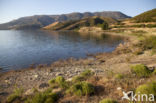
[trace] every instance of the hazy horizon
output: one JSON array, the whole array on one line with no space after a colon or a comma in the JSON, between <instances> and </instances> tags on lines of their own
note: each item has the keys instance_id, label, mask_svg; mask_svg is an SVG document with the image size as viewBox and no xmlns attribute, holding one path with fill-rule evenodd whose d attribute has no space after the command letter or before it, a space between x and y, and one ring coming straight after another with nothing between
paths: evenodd
<instances>
[{"instance_id":1,"label":"hazy horizon","mask_svg":"<svg viewBox=\"0 0 156 103\"><path fill-rule=\"evenodd\" d=\"M132 1L118 0L117 4L114 0L105 1L107 0L99 0L98 2L94 0L93 1L87 0L82 0L76 1L68 0L68 2L64 0L60 1L61 0L32 0L34 1L28 0L13 0L15 1L7 0L1 0L0 3L0 10L1 14L0 19L0 24L4 23L17 19L21 17L39 15L55 15L66 14L76 12L84 13L85 12L93 12L112 11L118 11L123 13L127 15L132 17L149 10L156 8L155 3L156 5L156 1L154 0L131 0Z\"/></svg>"}]
</instances>

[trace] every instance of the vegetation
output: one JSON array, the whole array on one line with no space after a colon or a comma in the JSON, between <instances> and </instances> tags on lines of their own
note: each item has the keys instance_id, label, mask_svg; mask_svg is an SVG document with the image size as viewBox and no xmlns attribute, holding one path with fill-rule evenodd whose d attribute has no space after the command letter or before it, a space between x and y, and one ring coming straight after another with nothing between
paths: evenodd
<instances>
[{"instance_id":1,"label":"vegetation","mask_svg":"<svg viewBox=\"0 0 156 103\"><path fill-rule=\"evenodd\" d=\"M59 95L55 93L53 93L52 94L51 89L49 89L44 92L37 92L32 98L28 98L25 103L56 103L57 99L58 101Z\"/></svg>"},{"instance_id":2,"label":"vegetation","mask_svg":"<svg viewBox=\"0 0 156 103\"><path fill-rule=\"evenodd\" d=\"M155 28L156 26L156 24L137 24L133 25L117 25L110 27L113 28L132 28L130 27L139 28Z\"/></svg>"},{"instance_id":3,"label":"vegetation","mask_svg":"<svg viewBox=\"0 0 156 103\"><path fill-rule=\"evenodd\" d=\"M23 89L21 88L16 88L12 94L7 98L7 102L10 103L11 103L17 99L21 98L23 91Z\"/></svg>"},{"instance_id":4,"label":"vegetation","mask_svg":"<svg viewBox=\"0 0 156 103\"><path fill-rule=\"evenodd\" d=\"M82 96L90 96L94 95L93 98L96 97L96 96L99 91L104 91L99 93L103 93L102 95L108 95L108 92L110 93L108 98L99 101L99 103L118 103L117 101L110 98L114 93L115 91L115 96L118 92L116 90L117 87L122 87L125 89L129 88L130 89L134 89L135 87L139 87L136 90L136 94L137 92L144 93L154 93L155 96L156 86L156 82L153 82L141 85L133 81L139 81L140 79L128 73L126 77L124 74L116 74L115 77L116 79L120 79L120 81L112 79L113 78L105 78L105 80L102 79L102 81L97 79L95 81L91 82L92 78L94 77L94 73L90 70L85 70L85 71L80 74L81 75L75 76L80 78L82 78L81 79L69 81L67 82L63 77L59 76L49 81L50 87L42 92L37 91L39 90L34 89L34 93L24 97L24 99L20 99L22 98L22 93L20 89L15 90L15 92L11 95L16 94L16 95L11 98L8 102L10 103L14 103L18 102L17 100L21 101L24 103L57 103L57 102L67 98L71 96L75 95L74 98L78 98ZM148 78L143 78L145 79L149 79L151 77L155 75L151 75L145 74L148 73L148 67L144 65L136 65L132 67L133 73L134 73L138 76L145 77L148 75L150 77ZM62 88L60 92L52 91L56 88ZM101 83L105 85L102 87ZM101 89L104 88L105 90ZM94 82L96 81L97 83ZM114 91L109 91L112 90Z\"/></svg>"},{"instance_id":5,"label":"vegetation","mask_svg":"<svg viewBox=\"0 0 156 103\"><path fill-rule=\"evenodd\" d=\"M70 93L74 94L78 96L90 95L94 93L95 92L94 87L92 84L85 82L79 82L77 83L76 83L72 86L71 87L68 91L68 93Z\"/></svg>"},{"instance_id":6,"label":"vegetation","mask_svg":"<svg viewBox=\"0 0 156 103\"><path fill-rule=\"evenodd\" d=\"M113 22L113 19L102 18L98 17L90 17L92 18L87 18L79 20L69 21L57 23L56 25L51 26L51 28L49 29L56 30L73 30L78 29L82 27L92 27L93 26L100 27L104 30L108 29L109 27L108 23L114 23L115 19Z\"/></svg>"},{"instance_id":7,"label":"vegetation","mask_svg":"<svg viewBox=\"0 0 156 103\"><path fill-rule=\"evenodd\" d=\"M139 15L134 17L134 18L131 19L136 21L135 22L139 23L140 22L155 22L156 20L155 16L156 18L156 9L152 9L152 10L145 12Z\"/></svg>"},{"instance_id":8,"label":"vegetation","mask_svg":"<svg viewBox=\"0 0 156 103\"><path fill-rule=\"evenodd\" d=\"M85 71L80 74L80 75L73 77L72 82L75 82L73 83L77 82L84 81L88 79L90 77L94 75L94 73L90 70L85 70Z\"/></svg>"},{"instance_id":9,"label":"vegetation","mask_svg":"<svg viewBox=\"0 0 156 103\"><path fill-rule=\"evenodd\" d=\"M54 87L59 87L63 89L68 88L68 84L63 77L59 76L53 79L49 80L49 85L50 83L51 87L56 88Z\"/></svg>"},{"instance_id":10,"label":"vegetation","mask_svg":"<svg viewBox=\"0 0 156 103\"><path fill-rule=\"evenodd\" d=\"M104 23L97 25L103 29L101 30L105 30L109 29L109 27L108 23L105 23L104 21Z\"/></svg>"},{"instance_id":11,"label":"vegetation","mask_svg":"<svg viewBox=\"0 0 156 103\"><path fill-rule=\"evenodd\" d=\"M153 74L155 74L156 76L156 69L154 69Z\"/></svg>"},{"instance_id":12,"label":"vegetation","mask_svg":"<svg viewBox=\"0 0 156 103\"><path fill-rule=\"evenodd\" d=\"M151 72L148 68L148 67L142 64L139 64L131 67L132 73L136 74L136 76L141 77L148 77L151 73Z\"/></svg>"},{"instance_id":13,"label":"vegetation","mask_svg":"<svg viewBox=\"0 0 156 103\"><path fill-rule=\"evenodd\" d=\"M108 98L102 100L98 103L118 103L118 102L112 99Z\"/></svg>"},{"instance_id":14,"label":"vegetation","mask_svg":"<svg viewBox=\"0 0 156 103\"><path fill-rule=\"evenodd\" d=\"M116 74L115 77L117 79L123 79L124 77L124 75L119 73L120 74Z\"/></svg>"},{"instance_id":15,"label":"vegetation","mask_svg":"<svg viewBox=\"0 0 156 103\"><path fill-rule=\"evenodd\" d=\"M156 49L156 36L148 36L150 37L145 37L144 40L141 41L140 46L144 49L142 50L154 49L152 50ZM139 46L139 45L138 44L138 46Z\"/></svg>"},{"instance_id":16,"label":"vegetation","mask_svg":"<svg viewBox=\"0 0 156 103\"><path fill-rule=\"evenodd\" d=\"M154 94L155 97L156 95L156 82L152 82L150 83L144 84L139 86L136 90L136 93L140 92L138 93L142 94L146 94L149 95L150 94Z\"/></svg>"}]
</instances>

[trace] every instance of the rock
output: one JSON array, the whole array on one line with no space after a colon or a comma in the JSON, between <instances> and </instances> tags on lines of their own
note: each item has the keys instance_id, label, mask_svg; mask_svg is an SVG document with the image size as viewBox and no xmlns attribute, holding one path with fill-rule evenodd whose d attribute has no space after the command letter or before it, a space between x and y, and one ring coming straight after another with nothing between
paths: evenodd
<instances>
[{"instance_id":1,"label":"rock","mask_svg":"<svg viewBox=\"0 0 156 103\"><path fill-rule=\"evenodd\" d=\"M1 68L0 66L0 70L3 70L2 66Z\"/></svg>"},{"instance_id":2,"label":"rock","mask_svg":"<svg viewBox=\"0 0 156 103\"><path fill-rule=\"evenodd\" d=\"M25 95L28 95L33 94L33 90L32 89L28 89L25 93Z\"/></svg>"},{"instance_id":3,"label":"rock","mask_svg":"<svg viewBox=\"0 0 156 103\"><path fill-rule=\"evenodd\" d=\"M34 75L35 78L39 77L37 76L39 75Z\"/></svg>"},{"instance_id":4,"label":"rock","mask_svg":"<svg viewBox=\"0 0 156 103\"><path fill-rule=\"evenodd\" d=\"M58 73L57 71L56 76L61 76L63 74L59 72Z\"/></svg>"},{"instance_id":5,"label":"rock","mask_svg":"<svg viewBox=\"0 0 156 103\"><path fill-rule=\"evenodd\" d=\"M9 80L5 80L5 83L9 84L11 82Z\"/></svg>"},{"instance_id":6,"label":"rock","mask_svg":"<svg viewBox=\"0 0 156 103\"><path fill-rule=\"evenodd\" d=\"M72 78L68 78L67 81L72 81Z\"/></svg>"},{"instance_id":7,"label":"rock","mask_svg":"<svg viewBox=\"0 0 156 103\"><path fill-rule=\"evenodd\" d=\"M47 83L42 83L39 85L39 89L41 89L49 87L49 84Z\"/></svg>"},{"instance_id":8,"label":"rock","mask_svg":"<svg viewBox=\"0 0 156 103\"><path fill-rule=\"evenodd\" d=\"M61 92L63 90L60 88L55 88L57 89L53 89L52 92L57 93Z\"/></svg>"},{"instance_id":9,"label":"rock","mask_svg":"<svg viewBox=\"0 0 156 103\"><path fill-rule=\"evenodd\" d=\"M6 96L10 93L7 92L0 92L0 96ZM1 102L0 101L0 103L1 103Z\"/></svg>"},{"instance_id":10,"label":"rock","mask_svg":"<svg viewBox=\"0 0 156 103\"><path fill-rule=\"evenodd\" d=\"M148 66L149 70L154 71L155 69L154 65L153 67L149 67Z\"/></svg>"},{"instance_id":11,"label":"rock","mask_svg":"<svg viewBox=\"0 0 156 103\"><path fill-rule=\"evenodd\" d=\"M117 90L121 90L121 87L118 87Z\"/></svg>"}]
</instances>

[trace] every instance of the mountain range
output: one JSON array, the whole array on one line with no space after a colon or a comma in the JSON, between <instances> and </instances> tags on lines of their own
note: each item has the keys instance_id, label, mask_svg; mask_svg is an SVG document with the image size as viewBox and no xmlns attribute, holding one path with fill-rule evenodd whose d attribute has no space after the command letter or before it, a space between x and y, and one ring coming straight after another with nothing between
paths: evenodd
<instances>
[{"instance_id":1,"label":"mountain range","mask_svg":"<svg viewBox=\"0 0 156 103\"><path fill-rule=\"evenodd\" d=\"M88 12L82 13L76 12L68 14L54 15L37 15L25 17L20 18L16 20L11 21L7 23L0 24L0 28L1 30L4 29L39 29L55 22L60 22L74 20L78 20L89 17L97 16L110 18L117 19L117 20L122 19L131 18L131 17L124 14L120 12L116 11L105 11L101 12Z\"/></svg>"}]
</instances>

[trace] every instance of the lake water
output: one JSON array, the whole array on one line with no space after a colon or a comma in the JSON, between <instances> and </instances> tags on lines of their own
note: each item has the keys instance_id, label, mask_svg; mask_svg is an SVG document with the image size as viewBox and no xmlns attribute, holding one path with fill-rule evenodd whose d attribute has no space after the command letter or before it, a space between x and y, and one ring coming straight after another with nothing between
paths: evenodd
<instances>
[{"instance_id":1,"label":"lake water","mask_svg":"<svg viewBox=\"0 0 156 103\"><path fill-rule=\"evenodd\" d=\"M51 63L60 59L64 59L72 57L78 58L82 58L87 56L88 53L92 53L109 52L113 51L117 46L119 43L123 43L123 38L118 36L112 36L103 34L101 35L99 34L95 36L96 35L91 34L87 34L65 31L67 32L60 32L40 31L31 31L11 30L0 30L0 65L1 71L9 71L7 70L26 68L33 64L37 65L38 64L51 64Z\"/></svg>"}]
</instances>

